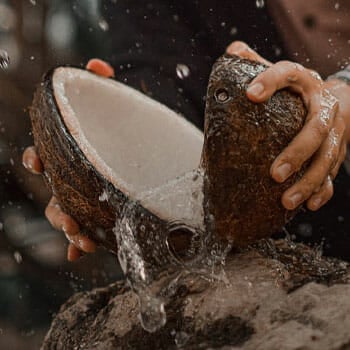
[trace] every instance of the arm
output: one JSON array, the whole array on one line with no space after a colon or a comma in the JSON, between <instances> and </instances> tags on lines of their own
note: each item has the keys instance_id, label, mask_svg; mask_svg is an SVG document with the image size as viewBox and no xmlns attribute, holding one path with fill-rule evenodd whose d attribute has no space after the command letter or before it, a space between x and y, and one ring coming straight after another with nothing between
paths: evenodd
<instances>
[{"instance_id":1,"label":"arm","mask_svg":"<svg viewBox=\"0 0 350 350\"><path fill-rule=\"evenodd\" d=\"M265 63L269 68L253 80L247 90L247 96L252 102L259 103L266 101L278 90L288 88L297 93L302 97L308 113L304 127L284 151L276 158L271 167L271 176L278 182L283 182L299 169L306 160L311 159L311 162L304 176L283 194L282 201L283 206L290 210L294 209L305 202L309 210L317 210L333 196L333 185L332 181L336 176L346 154L346 144L349 140L350 120L349 86L335 78L325 83L317 73L293 62L283 61L273 64L264 59L242 42L234 42L227 49L228 53Z\"/></svg>"}]
</instances>

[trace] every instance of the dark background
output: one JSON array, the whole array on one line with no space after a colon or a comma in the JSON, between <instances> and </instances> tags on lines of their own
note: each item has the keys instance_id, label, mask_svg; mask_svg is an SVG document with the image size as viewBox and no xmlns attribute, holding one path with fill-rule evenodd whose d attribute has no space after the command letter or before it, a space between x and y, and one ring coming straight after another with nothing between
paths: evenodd
<instances>
[{"instance_id":1,"label":"dark background","mask_svg":"<svg viewBox=\"0 0 350 350\"><path fill-rule=\"evenodd\" d=\"M202 128L207 79L213 62L231 41L238 39L246 41L265 57L273 61L286 58L297 60L298 56L288 57L283 43L265 8L257 8L255 0L210 1L158 0L144 2L139 0L49 0L0 0L0 48L7 51L10 57L9 69L0 69L0 349L38 349L52 317L59 307L72 293L108 284L121 277L116 257L103 251L82 258L76 263L66 263L66 240L63 234L52 229L43 214L50 196L39 176L30 175L23 167L21 157L24 149L33 143L28 112L34 90L43 73L54 66L67 63L83 67L90 57L99 57L108 61L115 67L118 79L139 89L183 114ZM350 182L343 168L336 184L335 198L317 214L303 213L286 229L298 239L314 244L324 243L324 254L350 259L349 211ZM178 64L185 64L190 69L190 77L181 80L175 71ZM309 21L305 21L305 30L317 30L314 25L308 29Z\"/></svg>"},{"instance_id":2,"label":"dark background","mask_svg":"<svg viewBox=\"0 0 350 350\"><path fill-rule=\"evenodd\" d=\"M0 49L6 50L10 57L10 64L7 70L0 69L0 349L38 349L47 330L53 315L67 298L75 292L107 284L121 277L119 267L115 257L103 251L84 257L74 264L66 262L66 251L67 243L63 234L52 229L44 216L44 211L49 195L40 176L35 176L28 173L22 165L21 155L25 147L32 144L28 111L35 86L39 83L42 74L52 67L64 63L82 65L86 63L87 57L96 56L103 57L102 45L108 34L108 29L101 18L101 4L97 1L24 1L0 1Z\"/></svg>"}]
</instances>

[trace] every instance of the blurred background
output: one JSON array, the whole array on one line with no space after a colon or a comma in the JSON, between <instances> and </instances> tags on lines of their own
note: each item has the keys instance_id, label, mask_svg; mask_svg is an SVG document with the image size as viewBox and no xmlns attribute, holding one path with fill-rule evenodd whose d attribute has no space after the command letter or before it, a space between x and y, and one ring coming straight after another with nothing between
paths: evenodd
<instances>
[{"instance_id":1,"label":"blurred background","mask_svg":"<svg viewBox=\"0 0 350 350\"><path fill-rule=\"evenodd\" d=\"M108 24L101 14L101 3L97 0L72 1L58 0L43 1L27 0L0 0L0 55L4 56L7 51L10 60L8 66L4 62L0 71L0 349L38 349L49 326L52 317L62 303L73 293L109 283L119 278L120 274L116 258L103 251L82 258L76 263L67 263L66 258L66 240L62 234L53 230L43 215L49 195L40 176L30 175L22 165L21 155L25 147L32 144L28 111L34 90L44 72L54 66L68 62L72 64L83 66L91 55L103 57L108 47L105 39L108 34ZM104 43L103 48L98 43Z\"/></svg>"},{"instance_id":2,"label":"blurred background","mask_svg":"<svg viewBox=\"0 0 350 350\"><path fill-rule=\"evenodd\" d=\"M171 108L181 112L201 128L207 80L211 65L216 57L222 54L227 44L238 37L254 45L264 57L273 60L292 59L317 69L325 76L341 68L350 62L350 13L342 11L349 0L319 0L318 4L326 4L324 12L331 15L326 20L311 13L300 19L300 36L309 38L311 57L300 54L308 51L303 47L289 48L289 56L280 46L269 46L269 42L280 42L270 34L270 19L261 12L266 2L259 0L233 0L237 8L253 15L246 18L238 10L233 12L232 26L222 20L227 11L218 0L213 9L207 6L211 1L194 1L203 11L209 9L213 19L212 28L201 20L183 12L177 13L175 5L168 8L166 0L155 8L151 2L134 1L105 0L0 0L0 349L38 349L54 315L65 300L75 292L87 290L113 282L121 277L116 257L103 251L81 258L77 263L67 263L66 258L67 243L63 234L52 229L44 216L44 210L50 196L40 176L30 175L22 165L22 151L33 143L28 111L35 88L44 73L52 67L67 63L83 67L90 58L99 57L112 63L118 70L118 78L165 103ZM350 260L349 210L350 186L349 175L342 169L336 183L334 199L316 214L302 213L287 229L299 240L313 244L323 244L325 254ZM286 42L297 32L290 26L282 24L279 28ZM132 31L133 27L129 17L137 23L137 30ZM215 35L207 37L209 26ZM147 19L151 20L148 26L140 25ZM177 45L176 38L180 40L182 45ZM315 1L306 3L311 7ZM133 16L128 16L132 7ZM187 69L178 71L179 66Z\"/></svg>"}]
</instances>

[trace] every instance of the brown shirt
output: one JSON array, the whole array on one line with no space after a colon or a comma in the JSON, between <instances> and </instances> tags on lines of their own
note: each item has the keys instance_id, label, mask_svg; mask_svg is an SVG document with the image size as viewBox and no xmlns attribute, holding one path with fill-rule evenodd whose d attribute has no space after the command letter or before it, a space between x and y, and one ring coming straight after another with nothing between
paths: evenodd
<instances>
[{"instance_id":1,"label":"brown shirt","mask_svg":"<svg viewBox=\"0 0 350 350\"><path fill-rule=\"evenodd\" d=\"M337 71L342 69L350 63L349 59L350 55L350 0L267 0L267 6L274 20L289 53L290 57L306 66L315 70L325 77Z\"/></svg>"}]
</instances>

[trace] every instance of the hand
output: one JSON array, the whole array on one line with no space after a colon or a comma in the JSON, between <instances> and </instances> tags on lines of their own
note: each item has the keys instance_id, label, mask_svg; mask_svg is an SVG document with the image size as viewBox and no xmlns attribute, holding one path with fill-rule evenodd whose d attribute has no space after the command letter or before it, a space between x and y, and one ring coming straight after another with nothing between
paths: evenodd
<instances>
[{"instance_id":1,"label":"hand","mask_svg":"<svg viewBox=\"0 0 350 350\"><path fill-rule=\"evenodd\" d=\"M67 259L70 261L75 261L81 256L82 252L89 253L95 252L96 248L96 244L87 237L81 234L78 225L74 219L62 211L55 196L53 196L50 201L45 211L45 215L53 227L58 230L62 230L65 234L69 242L67 254ZM26 149L23 154L23 163L24 167L34 174L40 174L44 171L43 166L37 153L34 146L31 146ZM114 76L113 68L103 61L97 59L91 59L88 63L86 67L89 70L99 75L106 77L110 77Z\"/></svg>"},{"instance_id":2,"label":"hand","mask_svg":"<svg viewBox=\"0 0 350 350\"><path fill-rule=\"evenodd\" d=\"M266 101L278 90L288 88L301 95L308 112L304 127L300 132L275 160L271 167L271 175L275 181L283 183L294 173L298 171L306 160L311 159L311 163L302 178L286 191L282 197L282 203L286 209L293 210L304 202L310 210L317 210L333 196L333 185L332 181L336 176L346 154L346 139L345 135L346 127L343 114L339 112L339 100L334 96L331 83L323 81L317 73L304 67L299 64L287 61L283 61L273 64L264 59L242 42L234 42L227 49L227 53L264 63L269 67L252 81L247 90L247 96L252 102L259 103Z\"/></svg>"}]
</instances>

